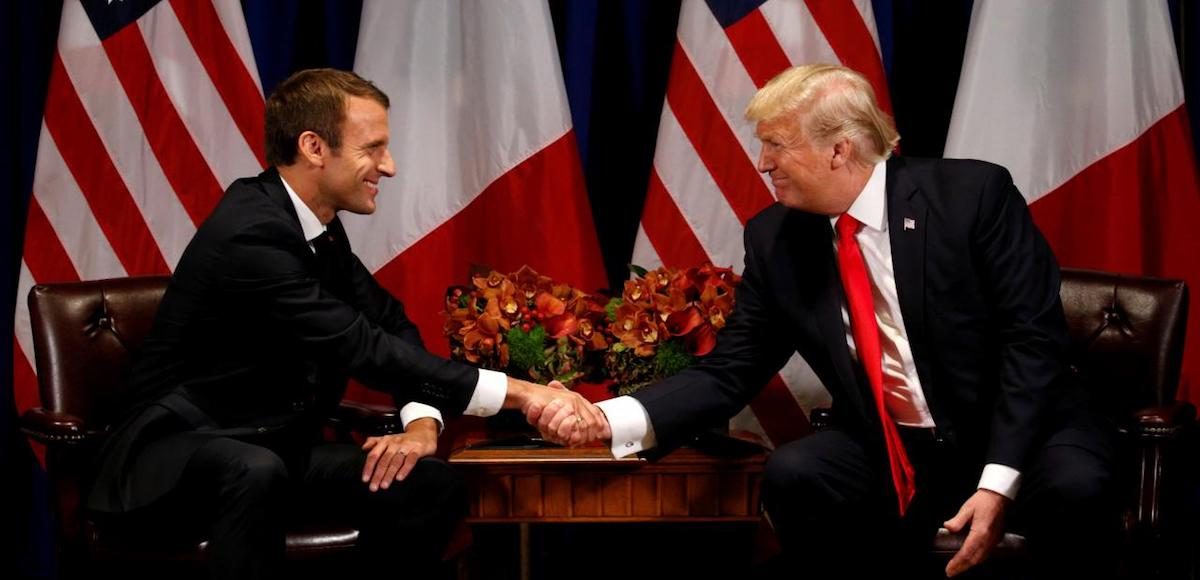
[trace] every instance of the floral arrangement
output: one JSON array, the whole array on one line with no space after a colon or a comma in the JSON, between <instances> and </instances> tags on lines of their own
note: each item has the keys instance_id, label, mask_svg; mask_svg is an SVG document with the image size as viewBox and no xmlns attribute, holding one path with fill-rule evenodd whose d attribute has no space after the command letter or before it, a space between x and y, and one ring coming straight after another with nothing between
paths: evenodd
<instances>
[{"instance_id":1,"label":"floral arrangement","mask_svg":"<svg viewBox=\"0 0 1200 580\"><path fill-rule=\"evenodd\" d=\"M556 379L570 386L580 380L601 381L611 378L616 394L628 394L681 370L714 349L717 330L723 327L734 303L734 289L741 279L730 269L704 265L684 270L661 268L650 271L631 265L635 278L626 281L620 298L585 293L565 284L559 284L527 267L506 275L493 271L473 276L470 286L453 286L446 291L443 334L449 339L452 358L538 382Z\"/></svg>"},{"instance_id":2,"label":"floral arrangement","mask_svg":"<svg viewBox=\"0 0 1200 580\"><path fill-rule=\"evenodd\" d=\"M741 278L729 268L719 268L707 263L698 267L682 270L662 268L651 271L631 266L636 277L625 282L622 296L611 300L608 307L612 345L604 354L605 374L615 381L615 394L628 394L682 370L710 352L716 344L716 332L723 326L734 305L734 290Z\"/></svg>"},{"instance_id":3,"label":"floral arrangement","mask_svg":"<svg viewBox=\"0 0 1200 580\"><path fill-rule=\"evenodd\" d=\"M449 287L445 298L444 333L450 342L452 358L542 383L557 379L568 385L596 372L597 353L608 348L604 301L564 284L556 284L525 265L518 271L505 275L495 271L473 276L471 286Z\"/></svg>"}]
</instances>

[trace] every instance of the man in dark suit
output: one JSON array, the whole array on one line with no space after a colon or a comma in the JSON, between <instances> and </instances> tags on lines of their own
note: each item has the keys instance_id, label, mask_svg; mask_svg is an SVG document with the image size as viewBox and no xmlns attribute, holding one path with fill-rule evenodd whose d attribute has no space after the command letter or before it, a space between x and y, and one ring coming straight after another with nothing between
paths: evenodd
<instances>
[{"instance_id":1,"label":"man in dark suit","mask_svg":"<svg viewBox=\"0 0 1200 580\"><path fill-rule=\"evenodd\" d=\"M601 414L574 393L519 381L434 356L424 349L417 329L406 317L402 305L378 284L352 252L336 212L373 213L380 180L396 173L388 148L387 95L353 73L322 69L299 72L283 82L266 103L267 161L273 166L258 176L236 181L200 228L180 259L133 372L126 416L104 448L87 505L119 528L152 536L179 529L208 538L214 578L251 578L272 575L283 551L285 506L306 506L358 527L368 572L425 577L434 568L454 524L466 513L462 482L443 461L433 458L442 413L484 415L534 402L574 409L573 423L596 428ZM401 412L404 433L368 438L363 446L321 443L319 421L331 413L342 397L348 376L392 395Z\"/></svg>"},{"instance_id":2,"label":"man in dark suit","mask_svg":"<svg viewBox=\"0 0 1200 580\"><path fill-rule=\"evenodd\" d=\"M779 202L754 217L745 229L745 267L735 309L712 354L696 366L634 395L599 403L611 426L613 450L618 456L651 447L670 448L701 428L722 422L743 408L794 351L801 354L833 396L833 427L775 449L768 462L762 492L765 508L782 544L808 577L907 577L921 561L939 524L966 537L962 548L944 569L951 576L984 561L1003 534L1005 520L1028 534L1045 570L1080 578L1103 573L1104 548L1118 524L1112 501L1111 437L1089 409L1064 360L1067 344L1058 266L1005 169L979 161L888 158L900 138L864 78L842 66L816 65L788 69L761 89L746 110L763 145L758 169L771 177ZM528 417L550 436L563 437L574 431L567 415L531 408Z\"/></svg>"}]
</instances>

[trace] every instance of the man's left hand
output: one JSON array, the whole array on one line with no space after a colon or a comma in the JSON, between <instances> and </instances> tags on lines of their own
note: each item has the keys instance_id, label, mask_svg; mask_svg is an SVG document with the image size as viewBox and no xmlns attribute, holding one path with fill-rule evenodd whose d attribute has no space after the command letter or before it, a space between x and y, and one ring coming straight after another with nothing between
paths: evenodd
<instances>
[{"instance_id":1,"label":"man's left hand","mask_svg":"<svg viewBox=\"0 0 1200 580\"><path fill-rule=\"evenodd\" d=\"M393 481L403 480L416 465L419 459L433 454L437 448L438 423L434 418L425 417L410 422L403 433L372 437L368 437L362 448L368 452L364 466L362 478L372 492L388 488Z\"/></svg>"},{"instance_id":2,"label":"man's left hand","mask_svg":"<svg viewBox=\"0 0 1200 580\"><path fill-rule=\"evenodd\" d=\"M943 524L951 533L958 533L965 529L969 530L962 546L949 562L945 570L947 577L953 577L985 561L1003 536L1004 515L1009 499L998 493L980 488L963 505L955 516Z\"/></svg>"}]
</instances>

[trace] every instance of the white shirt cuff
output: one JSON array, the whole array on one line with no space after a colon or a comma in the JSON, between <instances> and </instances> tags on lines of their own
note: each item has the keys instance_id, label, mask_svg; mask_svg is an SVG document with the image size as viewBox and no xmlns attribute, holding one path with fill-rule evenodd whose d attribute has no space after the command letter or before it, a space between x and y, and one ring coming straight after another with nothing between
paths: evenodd
<instances>
[{"instance_id":1,"label":"white shirt cuff","mask_svg":"<svg viewBox=\"0 0 1200 580\"><path fill-rule=\"evenodd\" d=\"M444 425L443 417L438 409L432 406L414 401L406 404L400 410L400 419L404 429L407 430L409 424L413 421L423 418L433 418L437 422L439 435L442 432Z\"/></svg>"},{"instance_id":2,"label":"white shirt cuff","mask_svg":"<svg viewBox=\"0 0 1200 580\"><path fill-rule=\"evenodd\" d=\"M627 396L622 396L595 403L604 413L609 423L612 435L611 450L614 457L620 458L652 448L656 445L656 438L647 411L637 399Z\"/></svg>"},{"instance_id":3,"label":"white shirt cuff","mask_svg":"<svg viewBox=\"0 0 1200 580\"><path fill-rule=\"evenodd\" d=\"M507 394L507 377L504 373L480 368L478 381L466 408L462 414L466 415L484 417L492 416L498 413L502 407Z\"/></svg>"},{"instance_id":4,"label":"white shirt cuff","mask_svg":"<svg viewBox=\"0 0 1200 580\"><path fill-rule=\"evenodd\" d=\"M1014 500L1020 487L1021 473L1011 467L1000 464L991 463L984 466L978 488L993 491Z\"/></svg>"}]
</instances>

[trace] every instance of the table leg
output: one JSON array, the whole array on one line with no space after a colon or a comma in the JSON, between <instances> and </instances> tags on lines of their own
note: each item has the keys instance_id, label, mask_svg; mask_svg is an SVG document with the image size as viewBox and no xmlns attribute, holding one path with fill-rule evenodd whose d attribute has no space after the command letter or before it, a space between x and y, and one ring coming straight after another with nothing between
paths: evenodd
<instances>
[{"instance_id":1,"label":"table leg","mask_svg":"<svg viewBox=\"0 0 1200 580\"><path fill-rule=\"evenodd\" d=\"M522 580L531 580L531 550L530 527L530 523L518 523L519 533L519 578Z\"/></svg>"}]
</instances>

